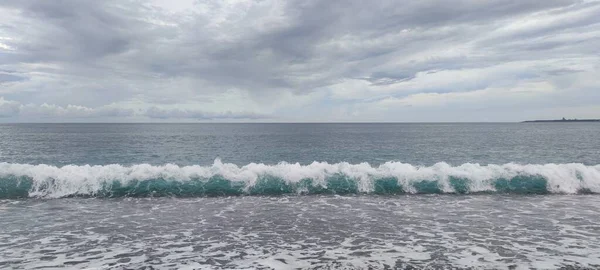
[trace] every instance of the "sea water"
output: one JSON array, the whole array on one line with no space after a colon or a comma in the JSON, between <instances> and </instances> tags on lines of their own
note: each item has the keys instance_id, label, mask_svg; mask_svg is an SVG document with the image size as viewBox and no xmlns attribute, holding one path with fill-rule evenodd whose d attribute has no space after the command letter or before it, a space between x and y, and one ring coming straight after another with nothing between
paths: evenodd
<instances>
[{"instance_id":1,"label":"sea water","mask_svg":"<svg viewBox=\"0 0 600 270\"><path fill-rule=\"evenodd\" d=\"M399 269L428 268L515 269L600 268L600 191L600 123L511 123L507 124L14 124L0 125L0 268L54 268L135 269L144 267L162 269Z\"/></svg>"}]
</instances>

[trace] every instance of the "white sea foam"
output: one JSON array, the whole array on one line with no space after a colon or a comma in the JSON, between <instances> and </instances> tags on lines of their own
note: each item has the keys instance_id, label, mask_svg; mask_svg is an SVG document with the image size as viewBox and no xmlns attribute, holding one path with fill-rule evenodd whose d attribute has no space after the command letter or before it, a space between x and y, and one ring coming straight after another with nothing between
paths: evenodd
<instances>
[{"instance_id":1,"label":"white sea foam","mask_svg":"<svg viewBox=\"0 0 600 270\"><path fill-rule=\"evenodd\" d=\"M566 196L522 197L484 196L418 196L396 197L363 196L357 197L334 196L249 197L231 198L91 200L72 199L38 202L34 200L22 200L20 204L10 205L0 220L0 255L0 266L28 269L43 267L55 269L136 269L149 266L160 269L458 269L594 269L600 262L599 228L600 196Z\"/></svg>"},{"instance_id":2,"label":"white sea foam","mask_svg":"<svg viewBox=\"0 0 600 270\"><path fill-rule=\"evenodd\" d=\"M0 182L12 177L32 179L32 186L28 196L49 197L62 197L72 195L93 195L108 184L118 181L122 184L153 179L164 179L174 181L189 181L195 179L208 179L215 176L220 176L230 181L243 182L246 189L254 186L261 177L267 176L279 178L288 183L296 183L304 179L313 179L313 185L327 186L327 179L339 175L356 180L359 192L371 192L374 188L373 181L377 179L393 178L409 193L417 192L413 184L424 180L437 182L438 187L444 192L451 193L456 192L450 182L451 178L467 179L469 192L495 191L494 181L500 179L511 179L515 177L541 177L546 179L548 192L574 194L584 190L600 194L600 165L588 166L579 163L563 164L517 164L511 163L500 165L482 165L470 163L454 166L441 162L431 166L419 166L393 161L374 166L367 163L351 164L346 162L331 164L324 162L316 162L306 165L282 162L274 165L252 163L244 166L221 162L218 158L211 166L180 166L172 164L157 166L146 164L123 166L118 164L97 166L83 165L70 165L59 167L48 165L40 165L0 163Z\"/></svg>"}]
</instances>

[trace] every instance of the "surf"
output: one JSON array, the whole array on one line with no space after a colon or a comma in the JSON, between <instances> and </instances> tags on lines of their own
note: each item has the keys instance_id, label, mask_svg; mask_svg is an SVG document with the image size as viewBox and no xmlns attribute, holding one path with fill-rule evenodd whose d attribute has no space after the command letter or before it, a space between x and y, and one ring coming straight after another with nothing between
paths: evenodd
<instances>
[{"instance_id":1,"label":"surf","mask_svg":"<svg viewBox=\"0 0 600 270\"><path fill-rule=\"evenodd\" d=\"M193 165L189 166L140 164L125 166L117 164L105 165L68 165L60 167L42 164L35 165L31 164L0 163L0 199L33 198L96 197L102 198L117 197L164 197L264 196L333 194L345 195L352 194L396 195L407 194L592 194L600 193L600 165L591 166L578 163L560 164L492 164L484 165L469 163L455 166L442 162L429 166L420 166L395 161L391 161L376 165L365 163L352 164L344 162L338 163L316 162L305 164L281 162L277 164L252 163L242 166L223 162L218 159L208 166Z\"/></svg>"}]
</instances>

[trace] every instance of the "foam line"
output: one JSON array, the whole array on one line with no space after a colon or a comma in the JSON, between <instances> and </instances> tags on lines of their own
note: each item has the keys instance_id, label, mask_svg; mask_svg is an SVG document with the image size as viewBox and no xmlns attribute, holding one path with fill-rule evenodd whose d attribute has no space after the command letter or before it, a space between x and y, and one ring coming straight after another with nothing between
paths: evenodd
<instances>
[{"instance_id":1,"label":"foam line","mask_svg":"<svg viewBox=\"0 0 600 270\"><path fill-rule=\"evenodd\" d=\"M116 164L99 166L79 165L55 166L6 163L0 163L0 198L36 197L51 198L82 196L114 197L121 196L193 196L308 194L332 193L339 194L357 193L396 194L443 193L463 194L480 193L514 193L561 194L600 193L600 165L590 166L576 163L564 164L524 164L482 165L470 163L454 166L441 162L431 166L418 166L392 161L376 166L365 163L360 164L316 162L306 165L282 162L272 165L252 163L244 166L221 162L218 158L211 166L181 166L170 164L159 166L144 164L125 166Z\"/></svg>"}]
</instances>

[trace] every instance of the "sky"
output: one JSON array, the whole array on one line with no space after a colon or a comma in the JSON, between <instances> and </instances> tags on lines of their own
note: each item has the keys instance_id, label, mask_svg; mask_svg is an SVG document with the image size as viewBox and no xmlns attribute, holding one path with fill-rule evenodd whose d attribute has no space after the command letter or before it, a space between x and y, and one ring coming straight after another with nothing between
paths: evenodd
<instances>
[{"instance_id":1,"label":"sky","mask_svg":"<svg viewBox=\"0 0 600 270\"><path fill-rule=\"evenodd\" d=\"M533 119L600 118L600 0L462 0L450 1L418 0L397 1L329 0L151 0L0 0L0 122L488 122L507 122Z\"/></svg>"}]
</instances>

